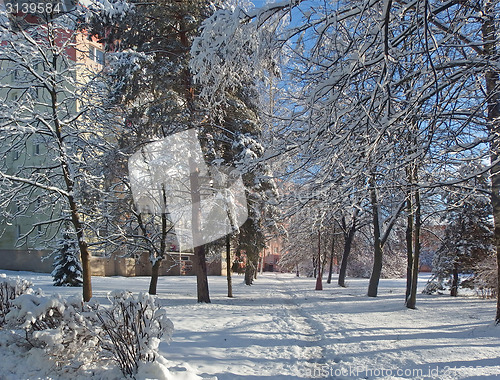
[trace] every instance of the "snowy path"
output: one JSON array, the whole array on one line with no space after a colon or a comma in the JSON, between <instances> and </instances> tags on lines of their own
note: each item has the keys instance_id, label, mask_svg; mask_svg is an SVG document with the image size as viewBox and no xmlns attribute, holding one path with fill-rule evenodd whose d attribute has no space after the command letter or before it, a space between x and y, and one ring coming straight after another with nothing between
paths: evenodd
<instances>
[{"instance_id":1,"label":"snowy path","mask_svg":"<svg viewBox=\"0 0 500 380\"><path fill-rule=\"evenodd\" d=\"M211 324L201 327L198 320L186 323L186 330L177 332L182 335L193 328L193 334L203 331L208 335L200 350L205 352L198 358L193 357L191 348L199 342L194 339L180 350L175 342L166 351L166 356L172 358L168 352L175 351L175 359L180 360L184 357L206 377L215 376L219 379L294 379L315 378L354 379L369 378L402 379L431 378L442 380L500 378L500 328L492 325L495 307L494 301L474 298L459 298L419 296L417 311L404 308L404 280L382 280L379 295L375 300L366 296L367 279L349 280L349 287L344 289L332 284L324 284L324 291L314 291L314 280L284 275L262 275L250 289L238 283L234 299L215 298L212 305L189 307L202 312Z\"/></svg>"},{"instance_id":2,"label":"snowy path","mask_svg":"<svg viewBox=\"0 0 500 380\"><path fill-rule=\"evenodd\" d=\"M475 298L456 298L419 295L417 310L410 310L403 307L404 280L382 280L377 299L366 297L367 280L349 280L349 287L345 289L328 284L323 292L315 292L310 284L308 288L296 281L296 290L294 294L303 314L308 316L309 324L315 327L322 339L319 343L323 346L324 363L313 365L309 372L313 378L357 379L362 378L411 379L419 378L450 379L500 378L500 327L493 326L495 303Z\"/></svg>"},{"instance_id":3,"label":"snowy path","mask_svg":"<svg viewBox=\"0 0 500 380\"><path fill-rule=\"evenodd\" d=\"M323 359L323 349L319 343L322 338L301 311L300 306L295 302L293 293L294 289L289 287L286 282L273 275L258 280L251 288L241 284L241 277L235 277L235 299L213 297L210 305L181 304L171 307L176 311L184 310L184 315L179 322L173 319L176 326L176 334L182 335L184 339L174 341L170 346L165 346L166 356L170 359L180 361L187 358L189 363L195 366L204 377L216 376L219 380L230 379L293 379L306 378L306 369L310 363L320 363ZM204 333L200 343L200 332ZM207 354L211 359L207 361Z\"/></svg>"},{"instance_id":4,"label":"snowy path","mask_svg":"<svg viewBox=\"0 0 500 380\"><path fill-rule=\"evenodd\" d=\"M176 327L171 344L162 343L160 347L165 358L170 361L170 369L177 374L176 380L192 380L194 370L204 379L232 380L299 379L323 378L338 379L500 379L500 326L493 326L495 302L472 297L418 296L417 310L408 310L403 306L405 280L381 280L378 297L374 299L366 296L367 279L348 279L348 288L339 288L334 281L330 284L324 283L324 291L314 291L315 280L286 274L264 274L250 287L244 285L241 275L233 277L235 298L226 298L226 283L224 277L209 277L212 304L196 304L195 277L162 277L159 282L158 296ZM126 289L136 292L147 290L149 279L144 277L130 278L113 277L109 278L93 278L94 296L102 302L107 292L114 289ZM20 273L47 293L60 292L67 295L79 293L82 289L54 288L47 274ZM37 372L24 365L16 369L18 376L9 379L35 379L29 375ZM13 359L0 343L0 379L3 379L2 363ZM42 373L38 371L40 379L60 379Z\"/></svg>"}]
</instances>

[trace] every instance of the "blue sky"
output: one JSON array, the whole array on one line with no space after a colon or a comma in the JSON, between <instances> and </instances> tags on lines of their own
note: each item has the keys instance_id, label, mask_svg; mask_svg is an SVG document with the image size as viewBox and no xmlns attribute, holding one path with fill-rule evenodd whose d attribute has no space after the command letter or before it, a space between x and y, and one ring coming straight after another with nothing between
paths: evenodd
<instances>
[{"instance_id":1,"label":"blue sky","mask_svg":"<svg viewBox=\"0 0 500 380\"><path fill-rule=\"evenodd\" d=\"M260 7L266 4L267 2L267 0L252 0L252 1L255 5L256 7Z\"/></svg>"}]
</instances>

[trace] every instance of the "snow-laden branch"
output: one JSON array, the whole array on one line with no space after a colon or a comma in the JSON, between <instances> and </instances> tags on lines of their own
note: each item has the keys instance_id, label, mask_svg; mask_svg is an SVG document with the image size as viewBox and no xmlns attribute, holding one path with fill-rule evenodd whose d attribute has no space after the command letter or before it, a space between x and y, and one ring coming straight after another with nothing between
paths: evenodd
<instances>
[{"instance_id":1,"label":"snow-laden branch","mask_svg":"<svg viewBox=\"0 0 500 380\"><path fill-rule=\"evenodd\" d=\"M5 181L11 181L16 183L20 183L38 188L52 192L54 192L66 196L70 196L70 193L58 187L48 185L26 178L11 175L7 174L0 170L0 178Z\"/></svg>"}]
</instances>

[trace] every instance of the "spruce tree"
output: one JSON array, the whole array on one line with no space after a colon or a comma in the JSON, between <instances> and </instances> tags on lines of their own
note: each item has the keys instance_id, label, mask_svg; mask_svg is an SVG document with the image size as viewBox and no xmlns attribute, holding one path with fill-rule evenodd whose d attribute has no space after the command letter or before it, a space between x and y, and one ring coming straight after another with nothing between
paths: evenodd
<instances>
[{"instance_id":1,"label":"spruce tree","mask_svg":"<svg viewBox=\"0 0 500 380\"><path fill-rule=\"evenodd\" d=\"M69 234L65 232L59 241L56 250L56 255L54 259L54 269L51 274L54 282L54 286L82 286L82 267L79 258L79 253L77 245L71 238Z\"/></svg>"},{"instance_id":2,"label":"spruce tree","mask_svg":"<svg viewBox=\"0 0 500 380\"><path fill-rule=\"evenodd\" d=\"M132 6L127 14L116 19L108 17L96 17L91 30L101 36L106 36L102 40L113 54L109 55L108 81L112 101L124 109L125 124L119 137L120 153L113 156L114 167L126 167L126 165L116 165L116 158L124 160L147 143L187 129L196 128L206 162L210 166L238 167L248 191L249 215L252 222L243 226L247 255L256 266L259 251L264 245L264 237L261 231L263 221L262 217L268 213L262 211L268 197L263 194L270 189L274 189L274 185L264 173L264 165L257 163L264 152L259 143L261 128L258 116L257 93L254 84L250 83L225 94L227 101L224 111L224 118L215 123L198 95L200 90L194 81L189 66L191 45L203 20L210 15L218 1L200 0L173 1L163 0L154 2L131 1ZM194 247L194 260L197 276L199 302L210 302L205 261L205 246ZM151 248L150 255L154 263L152 284L156 283L157 271L165 253ZM127 175L115 173L113 177L122 178ZM156 286L150 286L150 293L154 294Z\"/></svg>"},{"instance_id":3,"label":"spruce tree","mask_svg":"<svg viewBox=\"0 0 500 380\"><path fill-rule=\"evenodd\" d=\"M165 0L146 2L132 0L127 3L127 12L118 14L107 9L97 9L89 27L93 34L100 36L108 51L107 87L110 93L110 102L123 111L119 117L125 121L117 130L118 151L110 159L114 164L110 166L110 182L126 179L123 186L114 186L120 193L121 207L129 207L111 223L123 232L124 216L131 218L129 236L142 237L141 244L145 245L147 236L158 236L158 239L149 239L149 252L153 270L149 292L155 295L160 266L167 254L165 240L169 227L166 212L161 217L151 218L141 214L133 207L130 194L125 195L128 157L150 142L164 138L175 133L195 128L200 132L204 116L196 99L196 89L188 66L191 43L202 20L212 11L210 0L187 0L183 1ZM194 259L197 275L199 302L210 302L205 257L205 246L194 247ZM112 0L111 7L122 8L122 1ZM146 219L154 221L147 224Z\"/></svg>"}]
</instances>

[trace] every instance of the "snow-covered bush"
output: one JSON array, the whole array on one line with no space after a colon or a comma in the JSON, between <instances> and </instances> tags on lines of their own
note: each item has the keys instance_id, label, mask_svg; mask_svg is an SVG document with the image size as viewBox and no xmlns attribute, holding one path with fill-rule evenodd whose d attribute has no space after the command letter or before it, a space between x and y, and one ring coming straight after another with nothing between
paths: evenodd
<instances>
[{"instance_id":1,"label":"snow-covered bush","mask_svg":"<svg viewBox=\"0 0 500 380\"><path fill-rule=\"evenodd\" d=\"M489 255L473 265L469 273L459 273L459 284L461 288L474 289L478 296L485 298L492 298L496 297L497 281L496 256L496 252L491 252ZM441 294L446 291L450 291L450 288L453 286L452 281L449 277L443 275L441 270L439 267L438 270L428 282L423 292L425 294Z\"/></svg>"},{"instance_id":2,"label":"snow-covered bush","mask_svg":"<svg viewBox=\"0 0 500 380\"><path fill-rule=\"evenodd\" d=\"M422 292L424 294L431 295L437 293L442 293L445 289L443 285L443 279L436 276L433 276L427 283L425 287Z\"/></svg>"},{"instance_id":3,"label":"snow-covered bush","mask_svg":"<svg viewBox=\"0 0 500 380\"><path fill-rule=\"evenodd\" d=\"M490 254L483 260L476 264L474 271L476 275L474 277L474 282L475 288L479 295L484 298L492 298L496 297L496 291L498 282L497 267L496 258L494 254Z\"/></svg>"},{"instance_id":4,"label":"snow-covered bush","mask_svg":"<svg viewBox=\"0 0 500 380\"><path fill-rule=\"evenodd\" d=\"M153 362L160 356L158 349L161 337L169 341L173 331L173 324L166 315L166 310L158 306L154 297L147 294L133 295L129 292L117 291L110 294L111 306L106 306L96 303L83 303L81 295L64 299L59 295L45 296L40 292L24 292L30 284L21 280L1 280L1 287L9 291L8 295L15 294L14 298L2 304L2 310L6 310L4 317L5 322L18 338L17 345L44 352L55 364L57 368L67 373L73 372L90 363L113 360L117 362L120 369L125 376L135 377L142 363Z\"/></svg>"},{"instance_id":5,"label":"snow-covered bush","mask_svg":"<svg viewBox=\"0 0 500 380\"><path fill-rule=\"evenodd\" d=\"M99 345L100 341L99 336L100 327L94 311L89 305L83 305L81 295L65 299L58 295L48 297L41 294L24 294L13 300L13 307L5 319L10 327L24 330L26 339L31 347L43 349L50 358L55 361L59 368L70 365L78 367L85 363L98 360L101 349Z\"/></svg>"},{"instance_id":6,"label":"snow-covered bush","mask_svg":"<svg viewBox=\"0 0 500 380\"><path fill-rule=\"evenodd\" d=\"M9 278L4 274L0 274L0 327L5 323L5 316L8 314L12 307L12 303L15 298L21 295L26 292L31 288L32 284L24 279L19 278Z\"/></svg>"},{"instance_id":7,"label":"snow-covered bush","mask_svg":"<svg viewBox=\"0 0 500 380\"><path fill-rule=\"evenodd\" d=\"M103 349L110 351L125 376L133 376L137 373L140 362L154 362L158 354L158 346L162 337L169 342L173 331L173 324L166 315L166 309L158 307L153 296L143 293L136 297L129 292L123 291L117 291L112 293L110 298L112 306L97 311L97 315L101 323L103 330L104 337L102 341Z\"/></svg>"}]
</instances>

